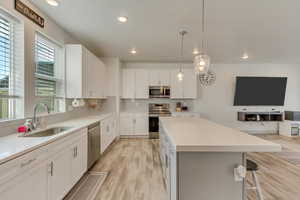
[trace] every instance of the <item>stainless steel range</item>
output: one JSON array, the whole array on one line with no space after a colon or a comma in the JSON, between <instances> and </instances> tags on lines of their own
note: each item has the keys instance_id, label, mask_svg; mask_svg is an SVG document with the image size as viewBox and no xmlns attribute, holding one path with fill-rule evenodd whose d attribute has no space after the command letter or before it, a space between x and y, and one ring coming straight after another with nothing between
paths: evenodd
<instances>
[{"instance_id":1,"label":"stainless steel range","mask_svg":"<svg viewBox=\"0 0 300 200\"><path fill-rule=\"evenodd\" d=\"M166 117L171 116L170 107L170 105L168 104L149 104L149 138L152 139L158 139L159 137L159 117Z\"/></svg>"}]
</instances>

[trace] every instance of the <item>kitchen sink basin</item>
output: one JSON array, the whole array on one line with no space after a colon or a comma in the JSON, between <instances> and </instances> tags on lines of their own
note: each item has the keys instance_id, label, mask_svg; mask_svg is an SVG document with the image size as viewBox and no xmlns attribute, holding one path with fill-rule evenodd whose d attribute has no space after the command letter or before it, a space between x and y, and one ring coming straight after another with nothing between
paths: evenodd
<instances>
[{"instance_id":1,"label":"kitchen sink basin","mask_svg":"<svg viewBox=\"0 0 300 200\"><path fill-rule=\"evenodd\" d=\"M25 135L25 137L46 137L55 135L68 130L72 127L54 127L56 128L52 128L44 130L43 130Z\"/></svg>"}]
</instances>

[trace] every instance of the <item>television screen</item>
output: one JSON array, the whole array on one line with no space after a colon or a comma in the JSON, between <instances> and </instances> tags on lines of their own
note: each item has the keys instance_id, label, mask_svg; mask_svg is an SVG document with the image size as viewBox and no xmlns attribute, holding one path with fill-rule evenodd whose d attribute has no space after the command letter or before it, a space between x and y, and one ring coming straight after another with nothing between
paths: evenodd
<instances>
[{"instance_id":1,"label":"television screen","mask_svg":"<svg viewBox=\"0 0 300 200\"><path fill-rule=\"evenodd\" d=\"M234 102L234 106L284 106L285 95L286 91L287 77L236 77L236 85Z\"/></svg>"}]
</instances>

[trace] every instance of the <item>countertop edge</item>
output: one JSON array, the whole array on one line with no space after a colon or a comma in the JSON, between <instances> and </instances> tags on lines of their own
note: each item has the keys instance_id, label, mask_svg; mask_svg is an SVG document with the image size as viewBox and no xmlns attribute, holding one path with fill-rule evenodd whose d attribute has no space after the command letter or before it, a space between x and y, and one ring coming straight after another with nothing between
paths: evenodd
<instances>
[{"instance_id":1,"label":"countertop edge","mask_svg":"<svg viewBox=\"0 0 300 200\"><path fill-rule=\"evenodd\" d=\"M48 127L55 127L60 126L60 124L66 123L70 123L73 121L74 121L86 118L85 120L89 120L91 121L87 123L73 128L67 131L62 134L58 134L56 137L50 138L49 139L49 140L42 142L41 143L31 147L29 147L24 150L10 155L4 158L0 159L0 165L4 164L12 160L22 156L33 151L49 144L64 138L81 129L87 128L91 124L99 122L113 115L112 113L106 113L108 114L103 114L98 116L96 115L88 116L80 118L76 118L69 120L64 121L59 123L53 124L52 124ZM95 119L88 119L92 117L95 117ZM18 134L14 134L12 135L16 135Z\"/></svg>"}]
</instances>

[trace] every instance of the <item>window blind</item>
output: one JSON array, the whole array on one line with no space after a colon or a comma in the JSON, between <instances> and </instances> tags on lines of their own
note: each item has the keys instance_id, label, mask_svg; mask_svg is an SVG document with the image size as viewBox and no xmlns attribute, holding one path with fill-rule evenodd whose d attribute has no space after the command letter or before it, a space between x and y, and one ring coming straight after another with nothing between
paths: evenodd
<instances>
[{"instance_id":1,"label":"window blind","mask_svg":"<svg viewBox=\"0 0 300 200\"><path fill-rule=\"evenodd\" d=\"M10 76L11 70L10 71L11 65L11 54L12 50L11 39L11 28L10 23L6 20L2 18L0 18L0 94L3 98L3 96L7 96L9 95L9 91L10 83L9 85L10 80Z\"/></svg>"},{"instance_id":2,"label":"window blind","mask_svg":"<svg viewBox=\"0 0 300 200\"><path fill-rule=\"evenodd\" d=\"M58 47L53 43L52 43L41 36L37 35L35 43L36 61L36 70L35 77L36 75L35 86L35 90L36 96L45 97L56 97L57 95L57 91L59 86L58 81L59 83L58 77L56 71L56 67L58 67L57 56L57 51L56 53Z\"/></svg>"}]
</instances>

